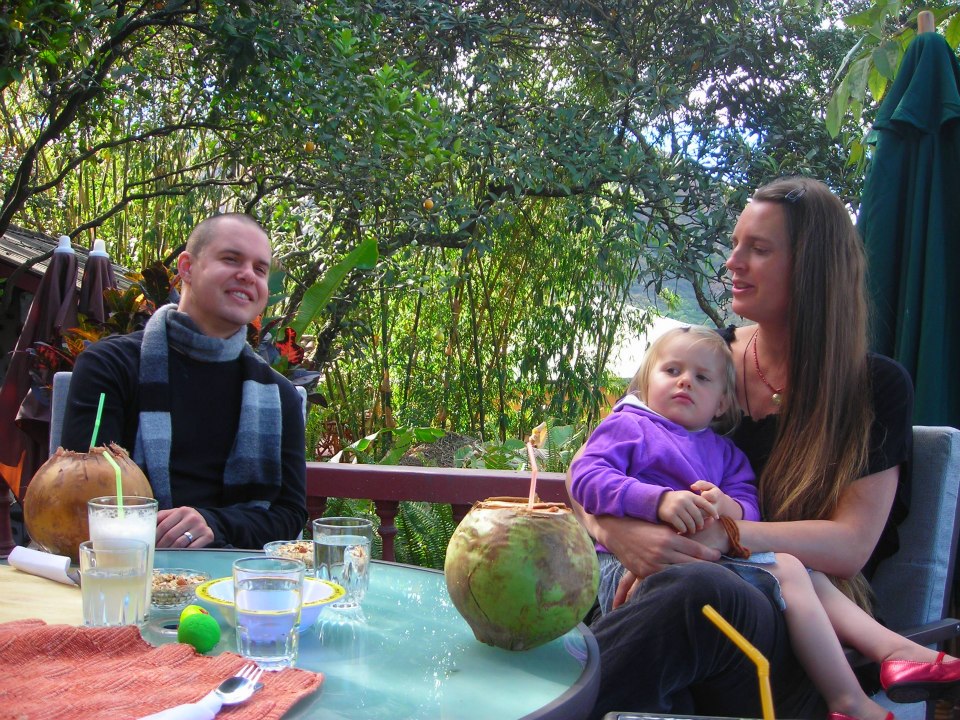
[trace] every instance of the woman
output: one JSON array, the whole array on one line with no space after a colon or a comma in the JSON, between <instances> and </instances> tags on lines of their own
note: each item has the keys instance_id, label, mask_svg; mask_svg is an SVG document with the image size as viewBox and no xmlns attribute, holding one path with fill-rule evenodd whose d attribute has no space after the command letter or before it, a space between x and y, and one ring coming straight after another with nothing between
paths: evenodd
<instances>
[{"instance_id":1,"label":"woman","mask_svg":"<svg viewBox=\"0 0 960 720\"><path fill-rule=\"evenodd\" d=\"M727 265L732 284L734 312L756 325L726 331L737 369L737 397L745 415L733 439L747 455L757 474L764 522L738 521L740 544L755 552L772 550L792 554L808 566L837 578L849 595L865 605L868 587L860 575L896 549L895 525L906 511L900 495L908 482L911 435L912 387L904 370L889 359L868 355L862 245L843 205L823 184L809 179L786 178L758 189L738 220ZM694 560L716 561L732 544L720 523L711 523L693 537L678 535L669 528L626 518L580 516L591 534L641 580L625 605L603 616L592 626L601 649L601 687L595 716L616 708L686 714L760 717L756 667L702 615L702 606L710 603L770 659L775 708L782 717L823 717L826 709L792 655L782 614L772 600L722 566Z\"/></svg>"}]
</instances>

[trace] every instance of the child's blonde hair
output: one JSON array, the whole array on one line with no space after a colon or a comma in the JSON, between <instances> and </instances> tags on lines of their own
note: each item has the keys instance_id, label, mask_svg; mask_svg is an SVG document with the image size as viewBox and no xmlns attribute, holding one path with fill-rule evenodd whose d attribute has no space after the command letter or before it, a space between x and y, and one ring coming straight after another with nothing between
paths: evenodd
<instances>
[{"instance_id":1,"label":"child's blonde hair","mask_svg":"<svg viewBox=\"0 0 960 720\"><path fill-rule=\"evenodd\" d=\"M729 433L736 427L740 418L740 409L737 402L735 368L731 352L726 342L718 332L704 326L688 325L668 330L657 338L648 349L635 376L627 389L627 393L635 395L645 402L651 373L660 356L663 346L671 339L685 333L695 339L695 344L703 343L706 350L711 351L719 357L723 365L722 376L720 380L723 384L723 394L727 402L727 409L711 423L711 428L721 434Z\"/></svg>"}]
</instances>

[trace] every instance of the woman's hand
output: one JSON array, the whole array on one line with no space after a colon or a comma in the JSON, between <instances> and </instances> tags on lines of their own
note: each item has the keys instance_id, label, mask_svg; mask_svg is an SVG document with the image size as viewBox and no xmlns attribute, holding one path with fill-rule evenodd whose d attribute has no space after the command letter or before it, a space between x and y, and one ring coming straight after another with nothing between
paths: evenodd
<instances>
[{"instance_id":1,"label":"woman's hand","mask_svg":"<svg viewBox=\"0 0 960 720\"><path fill-rule=\"evenodd\" d=\"M719 554L727 553L730 549L730 542L729 538L720 522L708 519L703 529L691 535L690 538L707 547L716 550Z\"/></svg>"},{"instance_id":2,"label":"woman's hand","mask_svg":"<svg viewBox=\"0 0 960 720\"><path fill-rule=\"evenodd\" d=\"M616 609L629 600L637 589L641 581L635 574L630 571L626 571L618 584L612 604L612 609Z\"/></svg>"},{"instance_id":3,"label":"woman's hand","mask_svg":"<svg viewBox=\"0 0 960 720\"><path fill-rule=\"evenodd\" d=\"M716 550L678 533L669 526L649 523L637 519L606 516L592 517L591 527L596 531L596 539L616 556L625 567L642 579L672 564L700 561L717 561L721 554Z\"/></svg>"}]
</instances>

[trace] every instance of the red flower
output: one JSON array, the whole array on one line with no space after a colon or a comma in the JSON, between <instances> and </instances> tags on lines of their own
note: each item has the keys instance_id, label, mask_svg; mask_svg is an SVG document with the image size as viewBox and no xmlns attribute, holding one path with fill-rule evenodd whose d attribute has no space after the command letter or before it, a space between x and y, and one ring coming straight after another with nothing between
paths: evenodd
<instances>
[{"instance_id":1,"label":"red flower","mask_svg":"<svg viewBox=\"0 0 960 720\"><path fill-rule=\"evenodd\" d=\"M284 330L284 339L274 342L274 345L277 349L282 357L286 358L289 364L294 365L300 364L304 358L304 349L296 343L296 334L294 330L287 326Z\"/></svg>"}]
</instances>

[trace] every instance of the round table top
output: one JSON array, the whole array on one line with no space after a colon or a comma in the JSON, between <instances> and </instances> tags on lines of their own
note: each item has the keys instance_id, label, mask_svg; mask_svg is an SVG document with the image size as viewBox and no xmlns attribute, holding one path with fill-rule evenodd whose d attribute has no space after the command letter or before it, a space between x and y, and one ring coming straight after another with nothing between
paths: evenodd
<instances>
[{"instance_id":1,"label":"round table top","mask_svg":"<svg viewBox=\"0 0 960 720\"><path fill-rule=\"evenodd\" d=\"M363 603L366 623L339 622L336 613L325 609L317 625L302 632L297 667L325 673L322 691L302 701L288 714L289 718L368 720L406 718L476 720L521 718L584 717L594 705L599 681L599 664L596 640L583 624L560 638L530 651L512 652L481 644L451 603L441 572L392 563L375 562L371 569L370 586ZM214 577L228 577L233 559L254 553L241 550L156 550L155 567L186 567L209 572ZM155 644L175 640L176 614L154 613L143 630L144 638ZM212 653L236 649L234 634L228 630ZM319 640L319 624L324 623L325 643Z\"/></svg>"}]
</instances>

